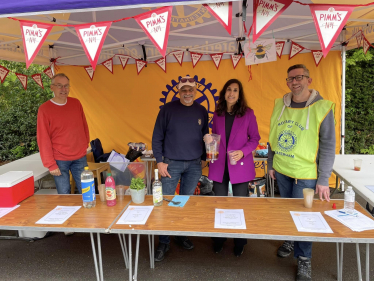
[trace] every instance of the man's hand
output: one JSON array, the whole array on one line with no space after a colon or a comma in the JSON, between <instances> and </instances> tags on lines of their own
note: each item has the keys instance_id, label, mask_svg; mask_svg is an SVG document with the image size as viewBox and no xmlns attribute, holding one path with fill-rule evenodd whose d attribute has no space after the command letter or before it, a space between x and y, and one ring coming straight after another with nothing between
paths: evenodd
<instances>
[{"instance_id":1,"label":"man's hand","mask_svg":"<svg viewBox=\"0 0 374 281\"><path fill-rule=\"evenodd\" d=\"M50 170L50 174L54 176L61 176L61 173L59 168L56 169L51 171Z\"/></svg>"},{"instance_id":2,"label":"man's hand","mask_svg":"<svg viewBox=\"0 0 374 281\"><path fill-rule=\"evenodd\" d=\"M319 193L319 197L321 201L324 201L323 197L325 198L327 202L330 202L330 191L329 186L318 185L317 183L316 187L316 191L315 194Z\"/></svg>"},{"instance_id":3,"label":"man's hand","mask_svg":"<svg viewBox=\"0 0 374 281\"><path fill-rule=\"evenodd\" d=\"M167 170L168 164L161 162L159 163L157 163L157 167L162 177L167 177L171 178L171 177Z\"/></svg>"},{"instance_id":4,"label":"man's hand","mask_svg":"<svg viewBox=\"0 0 374 281\"><path fill-rule=\"evenodd\" d=\"M270 176L273 180L276 180L275 174L275 170L269 170L268 172Z\"/></svg>"},{"instance_id":5,"label":"man's hand","mask_svg":"<svg viewBox=\"0 0 374 281\"><path fill-rule=\"evenodd\" d=\"M209 134L205 134L203 138L203 141L207 144L211 143L213 140L212 136Z\"/></svg>"}]
</instances>

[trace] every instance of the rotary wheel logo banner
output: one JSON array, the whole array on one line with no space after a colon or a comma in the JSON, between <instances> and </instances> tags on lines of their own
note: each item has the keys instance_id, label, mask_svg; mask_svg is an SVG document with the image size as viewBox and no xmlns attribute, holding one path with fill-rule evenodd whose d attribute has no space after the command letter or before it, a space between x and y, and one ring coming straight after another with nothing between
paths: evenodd
<instances>
[{"instance_id":1,"label":"rotary wheel logo banner","mask_svg":"<svg viewBox=\"0 0 374 281\"><path fill-rule=\"evenodd\" d=\"M54 25L45 24L34 22L24 21L20 20L20 23L22 35L24 50L26 61L26 67L27 69L36 56L41 47L51 30Z\"/></svg>"},{"instance_id":2,"label":"rotary wheel logo banner","mask_svg":"<svg viewBox=\"0 0 374 281\"><path fill-rule=\"evenodd\" d=\"M203 4L210 12L221 24L227 31L231 36L232 18L232 2L216 2L218 3L204 4Z\"/></svg>"},{"instance_id":3,"label":"rotary wheel logo banner","mask_svg":"<svg viewBox=\"0 0 374 281\"><path fill-rule=\"evenodd\" d=\"M171 17L172 13L172 6L168 6L147 12L139 15L134 18L137 22L153 43L163 57L165 57L167 48L169 34Z\"/></svg>"},{"instance_id":4,"label":"rotary wheel logo banner","mask_svg":"<svg viewBox=\"0 0 374 281\"><path fill-rule=\"evenodd\" d=\"M348 6L340 5L336 6L326 5L310 5L310 9L312 14L315 25L320 43L324 57L326 57L329 51L332 47L340 32L345 25L352 12L355 7L353 6Z\"/></svg>"}]
</instances>

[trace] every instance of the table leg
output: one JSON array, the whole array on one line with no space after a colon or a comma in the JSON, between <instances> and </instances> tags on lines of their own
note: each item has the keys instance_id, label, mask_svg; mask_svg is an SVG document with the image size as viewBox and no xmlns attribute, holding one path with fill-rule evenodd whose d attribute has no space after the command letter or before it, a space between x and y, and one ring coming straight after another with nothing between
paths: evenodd
<instances>
[{"instance_id":1,"label":"table leg","mask_svg":"<svg viewBox=\"0 0 374 281\"><path fill-rule=\"evenodd\" d=\"M360 243L356 243L356 253L357 259L358 275L358 280L361 281L362 281L361 265L360 257L359 244Z\"/></svg>"},{"instance_id":2,"label":"table leg","mask_svg":"<svg viewBox=\"0 0 374 281\"><path fill-rule=\"evenodd\" d=\"M97 261L95 245L93 234L94 233L90 233L90 235L92 247L93 254L94 260L95 269L96 273L97 281L100 281L99 272Z\"/></svg>"},{"instance_id":3,"label":"table leg","mask_svg":"<svg viewBox=\"0 0 374 281\"><path fill-rule=\"evenodd\" d=\"M102 257L101 248L101 244L100 233L97 233L98 249L99 260L99 264L100 276L102 281L104 280L103 275Z\"/></svg>"},{"instance_id":4,"label":"table leg","mask_svg":"<svg viewBox=\"0 0 374 281\"><path fill-rule=\"evenodd\" d=\"M153 270L155 267L155 262L154 258L155 254L154 245L154 235L152 235L152 264L153 268L152 266Z\"/></svg>"},{"instance_id":5,"label":"table leg","mask_svg":"<svg viewBox=\"0 0 374 281\"><path fill-rule=\"evenodd\" d=\"M339 244L337 241L336 245L336 249L337 261L337 280L340 281L340 269L339 265L340 267L339 258Z\"/></svg>"},{"instance_id":6,"label":"table leg","mask_svg":"<svg viewBox=\"0 0 374 281\"><path fill-rule=\"evenodd\" d=\"M134 281L137 281L138 263L139 253L139 246L140 234L137 234L136 251L135 261L134 276Z\"/></svg>"},{"instance_id":7,"label":"table leg","mask_svg":"<svg viewBox=\"0 0 374 281\"><path fill-rule=\"evenodd\" d=\"M369 275L370 271L369 264L369 243L367 243L366 246L366 281L369 281Z\"/></svg>"},{"instance_id":8,"label":"table leg","mask_svg":"<svg viewBox=\"0 0 374 281\"><path fill-rule=\"evenodd\" d=\"M344 243L341 243L340 259L340 266L339 264L340 272L340 281L342 281L343 267L343 249Z\"/></svg>"},{"instance_id":9,"label":"table leg","mask_svg":"<svg viewBox=\"0 0 374 281\"><path fill-rule=\"evenodd\" d=\"M150 188L149 173L149 165L147 161L146 164L146 179L147 191L149 195L150 193Z\"/></svg>"},{"instance_id":10,"label":"table leg","mask_svg":"<svg viewBox=\"0 0 374 281\"><path fill-rule=\"evenodd\" d=\"M118 234L118 235L120 242L122 251L124 258L124 260L125 264L127 270L128 268L128 259L126 245L125 235L123 235L123 240L122 242L121 234Z\"/></svg>"},{"instance_id":11,"label":"table leg","mask_svg":"<svg viewBox=\"0 0 374 281\"><path fill-rule=\"evenodd\" d=\"M152 257L153 259L152 252L151 237L151 235L148 235L148 242L149 248L150 264L150 268L152 268Z\"/></svg>"},{"instance_id":12,"label":"table leg","mask_svg":"<svg viewBox=\"0 0 374 281\"><path fill-rule=\"evenodd\" d=\"M129 240L128 238L129 242L129 281L132 281L132 249L131 234L129 234Z\"/></svg>"}]
</instances>

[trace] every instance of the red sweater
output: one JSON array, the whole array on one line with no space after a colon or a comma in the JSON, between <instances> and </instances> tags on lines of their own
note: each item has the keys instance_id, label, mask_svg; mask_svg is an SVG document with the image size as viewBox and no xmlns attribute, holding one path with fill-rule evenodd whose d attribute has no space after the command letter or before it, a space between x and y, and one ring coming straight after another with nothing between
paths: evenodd
<instances>
[{"instance_id":1,"label":"red sweater","mask_svg":"<svg viewBox=\"0 0 374 281\"><path fill-rule=\"evenodd\" d=\"M55 160L76 160L81 158L86 155L89 141L89 130L82 106L78 99L68 97L65 105L59 106L50 101L48 101L41 105L38 112L37 123L37 140L43 165L51 171L58 168Z\"/></svg>"}]
</instances>

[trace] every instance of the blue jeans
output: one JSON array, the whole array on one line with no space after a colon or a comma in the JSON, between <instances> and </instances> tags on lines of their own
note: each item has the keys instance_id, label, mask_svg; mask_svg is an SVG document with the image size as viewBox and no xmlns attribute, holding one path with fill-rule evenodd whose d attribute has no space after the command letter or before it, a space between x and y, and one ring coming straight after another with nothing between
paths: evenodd
<instances>
[{"instance_id":1,"label":"blue jeans","mask_svg":"<svg viewBox=\"0 0 374 281\"><path fill-rule=\"evenodd\" d=\"M71 194L70 178L69 171L71 171L73 177L77 188L81 195L81 174L84 170L87 165L87 161L86 156L84 156L77 160L68 161L60 160L56 160L57 165L60 170L61 174L60 176L54 176L55 181L58 194Z\"/></svg>"},{"instance_id":2,"label":"blue jeans","mask_svg":"<svg viewBox=\"0 0 374 281\"><path fill-rule=\"evenodd\" d=\"M180 179L180 195L193 195L199 180L202 174L201 159L197 159L186 161L181 161L164 158L164 163L168 164L167 170L171 177L161 177L161 181L162 185L163 195L174 195L176 190L177 185ZM159 235L159 242L161 243L170 244L170 237L165 235Z\"/></svg>"},{"instance_id":3,"label":"blue jeans","mask_svg":"<svg viewBox=\"0 0 374 281\"><path fill-rule=\"evenodd\" d=\"M296 184L295 179L284 175L275 171L275 174L280 193L281 197L286 198L303 198L303 188L311 188L315 190L316 186L317 180L304 180L298 179ZM297 258L300 256L304 257L311 258L312 254L312 242L300 242L294 241L294 257Z\"/></svg>"}]
</instances>

